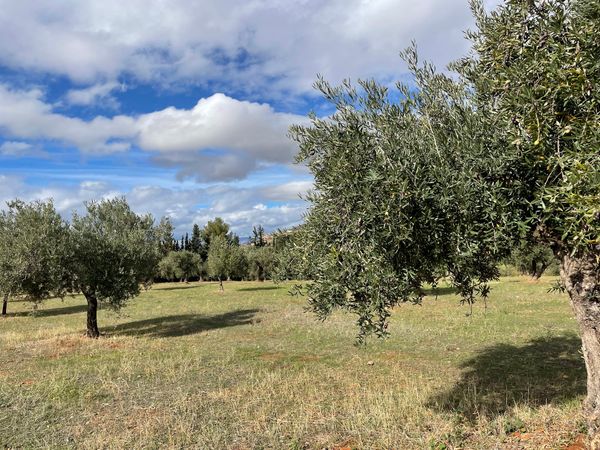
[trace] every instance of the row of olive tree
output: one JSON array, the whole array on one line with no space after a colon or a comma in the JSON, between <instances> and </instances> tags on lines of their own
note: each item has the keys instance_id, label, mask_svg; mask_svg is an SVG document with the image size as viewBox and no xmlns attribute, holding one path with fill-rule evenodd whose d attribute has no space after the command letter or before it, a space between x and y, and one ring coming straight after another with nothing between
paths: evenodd
<instances>
[{"instance_id":1,"label":"row of olive tree","mask_svg":"<svg viewBox=\"0 0 600 450\"><path fill-rule=\"evenodd\" d=\"M74 214L70 223L65 222L56 211L51 201L27 203L17 200L8 203L7 210L0 212L0 292L3 296L2 314L6 314L9 298L17 296L38 303L50 297L63 297L70 293L82 293L87 301L87 337L98 337L97 311L100 303L112 309L119 309L131 298L139 294L142 285L146 286L153 281L160 255L161 228L156 226L151 216L137 216L123 198L86 203L87 214L83 215Z\"/></svg>"},{"instance_id":2,"label":"row of olive tree","mask_svg":"<svg viewBox=\"0 0 600 450\"><path fill-rule=\"evenodd\" d=\"M253 280L262 281L272 278L273 267L276 262L276 256L274 248L270 246L257 247L253 246L241 246L221 235L212 238L208 251L206 261L203 261L200 255L189 251L171 251L160 261L158 275L161 279L171 281L187 281L194 278L202 280L207 278L219 281L222 289L222 281L227 279L240 280Z\"/></svg>"},{"instance_id":3,"label":"row of olive tree","mask_svg":"<svg viewBox=\"0 0 600 450\"><path fill-rule=\"evenodd\" d=\"M290 133L300 146L298 160L306 163L315 177L315 191L309 196L312 206L303 229L303 257L312 261L314 273L307 289L311 307L323 318L339 307L357 313L362 338L370 333L385 334L391 309L401 301L421 301L424 283L436 283L441 273L447 273L466 302L489 293L488 282L498 277L498 264L524 241L535 241L551 247L560 264L562 288L568 292L580 328L588 376L586 405L592 449L600 449L600 180L600 2L596 0L508 0L491 14L486 14L482 0L472 0L477 30L468 34L473 43L470 55L452 65L453 76L437 72L430 64L419 65L414 47L404 53L417 87L399 83L399 101L391 101L387 87L366 81L358 89L347 83L335 88L321 80L316 84L336 112L323 120L313 115L311 126L295 126Z\"/></svg>"}]
</instances>

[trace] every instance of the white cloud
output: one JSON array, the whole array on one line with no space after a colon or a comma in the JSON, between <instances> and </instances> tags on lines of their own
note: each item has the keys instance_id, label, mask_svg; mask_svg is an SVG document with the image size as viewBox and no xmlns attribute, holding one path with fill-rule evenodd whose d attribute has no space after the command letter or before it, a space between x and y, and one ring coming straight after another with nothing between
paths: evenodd
<instances>
[{"instance_id":1,"label":"white cloud","mask_svg":"<svg viewBox=\"0 0 600 450\"><path fill-rule=\"evenodd\" d=\"M99 83L83 89L70 89L65 96L67 102L72 105L80 105L87 106L99 103L113 109L118 109L119 104L115 97L110 94L116 90L124 91L125 89L124 85L116 82L106 82L104 83Z\"/></svg>"},{"instance_id":2,"label":"white cloud","mask_svg":"<svg viewBox=\"0 0 600 450\"><path fill-rule=\"evenodd\" d=\"M138 116L117 115L111 118L98 116L88 121L54 112L52 105L44 102L41 90L17 91L0 84L0 130L12 138L36 140L54 140L76 147L85 153L104 154L125 151L136 145L155 154L155 161L164 166L180 168L180 178L193 177L200 181L206 181L242 179L261 164L290 163L296 150L295 144L286 136L290 124L306 122L306 118L298 115L276 112L270 105L237 100L222 94L215 94L198 102L194 108L188 110L172 108Z\"/></svg>"},{"instance_id":3,"label":"white cloud","mask_svg":"<svg viewBox=\"0 0 600 450\"><path fill-rule=\"evenodd\" d=\"M0 146L0 155L4 156L20 158L21 157L31 157L46 158L48 154L36 146L29 143L17 141L4 141Z\"/></svg>"},{"instance_id":4,"label":"white cloud","mask_svg":"<svg viewBox=\"0 0 600 450\"><path fill-rule=\"evenodd\" d=\"M211 83L228 85L239 82L236 88L259 93L263 99L287 91L308 92L317 72L334 81L347 77L395 77L404 70L396 54L416 38L425 57L441 65L463 54L467 46L461 32L473 24L466 0L330 0L250 0L243 2L231 0L190 2L186 0L130 0L126 2L119 0L70 0L51 2L0 0L0 63L16 68L69 76L72 80L93 84L105 79L117 79L126 73L141 81Z\"/></svg>"},{"instance_id":5,"label":"white cloud","mask_svg":"<svg viewBox=\"0 0 600 450\"><path fill-rule=\"evenodd\" d=\"M126 116L116 116L109 118L99 116L90 121L85 121L78 118L65 116L52 111L52 106L44 102L42 90L36 89L25 91L11 89L4 85L0 84L0 128L4 135L21 139L34 139L57 140L76 147L84 152L97 153L109 153L127 150L130 146L129 140L135 137L135 120Z\"/></svg>"},{"instance_id":6,"label":"white cloud","mask_svg":"<svg viewBox=\"0 0 600 450\"><path fill-rule=\"evenodd\" d=\"M191 231L194 222L202 226L219 215L231 226L233 231L244 237L249 236L253 226L261 224L269 231L292 226L300 222L307 206L303 201L291 200L280 204L270 205L262 187L246 188L237 188L226 185L220 185L204 188L177 189L145 185L139 185L127 190L115 189L109 182L89 180L72 185L57 184L40 188L26 184L22 177L0 175L0 210L4 207L6 201L19 197L26 201L53 198L56 209L66 218L70 218L72 211L84 212L83 202L125 196L135 212L142 214L150 212L156 217L169 216L176 227L176 235ZM290 190L289 183L280 185L283 190ZM269 191L277 191L278 185L271 185Z\"/></svg>"}]
</instances>

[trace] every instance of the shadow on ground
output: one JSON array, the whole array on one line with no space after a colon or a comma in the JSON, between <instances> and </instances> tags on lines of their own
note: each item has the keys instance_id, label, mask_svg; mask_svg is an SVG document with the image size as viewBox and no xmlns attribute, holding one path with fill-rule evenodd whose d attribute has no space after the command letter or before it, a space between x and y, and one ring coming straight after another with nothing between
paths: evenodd
<instances>
[{"instance_id":1,"label":"shadow on ground","mask_svg":"<svg viewBox=\"0 0 600 450\"><path fill-rule=\"evenodd\" d=\"M443 287L438 287L434 289L424 289L424 291L425 295L434 297L436 296L440 296L456 294L457 293L457 289L455 287L451 286L441 286Z\"/></svg>"},{"instance_id":2,"label":"shadow on ground","mask_svg":"<svg viewBox=\"0 0 600 450\"><path fill-rule=\"evenodd\" d=\"M203 286L197 282L190 282L189 284L183 283L180 285L175 286L163 287L162 288L160 284L155 285L157 291L172 291L188 289L197 288Z\"/></svg>"},{"instance_id":3,"label":"shadow on ground","mask_svg":"<svg viewBox=\"0 0 600 450\"><path fill-rule=\"evenodd\" d=\"M249 324L255 322L254 315L260 311L257 309L244 309L213 316L207 316L195 314L178 315L162 317L121 324L110 327L106 327L103 331L107 334L114 334L134 336L171 337L177 337L194 334L209 330Z\"/></svg>"},{"instance_id":4,"label":"shadow on ground","mask_svg":"<svg viewBox=\"0 0 600 450\"><path fill-rule=\"evenodd\" d=\"M65 307L48 309L42 309L23 311L12 313L8 312L7 317L23 317L27 316L38 317L46 317L64 315L79 313L84 312L88 309L86 304L80 304L82 305L77 305Z\"/></svg>"},{"instance_id":5,"label":"shadow on ground","mask_svg":"<svg viewBox=\"0 0 600 450\"><path fill-rule=\"evenodd\" d=\"M253 287L243 288L237 289L238 292L251 292L258 291L277 290L281 288L277 286L268 285L266 286Z\"/></svg>"},{"instance_id":6,"label":"shadow on ground","mask_svg":"<svg viewBox=\"0 0 600 450\"><path fill-rule=\"evenodd\" d=\"M498 344L482 350L478 355L462 364L463 373L458 383L449 391L429 399L428 406L440 411L461 413L466 419L473 421L479 416L493 417L505 413L517 403L535 407L546 404L560 404L578 398L586 393L586 372L584 362L580 352L581 344L580 338L574 335L567 336L535 339L523 346L516 346L508 344Z\"/></svg>"}]
</instances>

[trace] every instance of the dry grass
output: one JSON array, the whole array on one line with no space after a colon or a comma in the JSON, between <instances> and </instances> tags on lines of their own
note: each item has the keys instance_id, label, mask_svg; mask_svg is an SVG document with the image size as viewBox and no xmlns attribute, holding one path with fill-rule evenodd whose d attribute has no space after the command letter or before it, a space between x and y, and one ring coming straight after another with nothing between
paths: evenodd
<instances>
[{"instance_id":1,"label":"dry grass","mask_svg":"<svg viewBox=\"0 0 600 450\"><path fill-rule=\"evenodd\" d=\"M470 318L448 288L437 298L427 297L422 307L403 305L394 313L388 341L372 341L365 347L354 347L354 317L339 313L323 324L304 312L305 299L287 297L287 287L263 283L229 283L220 295L216 283L158 285L131 303L120 316L103 310L98 320L104 334L99 340L84 339L85 311L81 297L50 301L33 317L23 302L9 304L11 316L0 320L0 448L279 448L513 449L563 448L584 431L580 411L586 378L574 322L565 297L547 293L551 278L534 284L523 278L507 278L495 285L486 315L479 304Z\"/></svg>"}]
</instances>

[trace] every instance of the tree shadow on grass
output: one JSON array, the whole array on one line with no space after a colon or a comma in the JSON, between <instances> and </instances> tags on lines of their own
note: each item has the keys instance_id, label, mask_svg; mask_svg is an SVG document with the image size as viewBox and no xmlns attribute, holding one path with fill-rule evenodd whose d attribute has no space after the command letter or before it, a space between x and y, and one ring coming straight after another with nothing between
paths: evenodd
<instances>
[{"instance_id":1,"label":"tree shadow on grass","mask_svg":"<svg viewBox=\"0 0 600 450\"><path fill-rule=\"evenodd\" d=\"M243 288L237 289L237 291L242 292L264 291L269 290L277 290L281 288L277 286L261 286L259 287L255 287Z\"/></svg>"},{"instance_id":2,"label":"tree shadow on grass","mask_svg":"<svg viewBox=\"0 0 600 450\"><path fill-rule=\"evenodd\" d=\"M256 323L253 316L261 310L255 309L244 309L213 316L205 316L196 314L176 315L156 318L126 323L105 328L103 331L107 334L114 334L134 336L171 337L179 337L198 333L209 330Z\"/></svg>"},{"instance_id":3,"label":"tree shadow on grass","mask_svg":"<svg viewBox=\"0 0 600 450\"><path fill-rule=\"evenodd\" d=\"M79 313L84 312L88 309L86 304L80 304L82 305L77 305L58 308L44 309L39 309L35 310L33 309L26 311L15 312L13 313L9 312L6 317L24 317L28 316L35 317L46 317L64 315ZM9 305L10 308L10 302Z\"/></svg>"},{"instance_id":4,"label":"tree shadow on grass","mask_svg":"<svg viewBox=\"0 0 600 450\"><path fill-rule=\"evenodd\" d=\"M182 283L181 285L175 286L165 287L161 287L160 284L155 285L156 291L172 291L188 289L197 288L201 287L202 285L197 282L190 282L190 284L186 284Z\"/></svg>"},{"instance_id":5,"label":"tree shadow on grass","mask_svg":"<svg viewBox=\"0 0 600 450\"><path fill-rule=\"evenodd\" d=\"M460 380L450 391L440 394L429 400L428 406L440 411L461 413L467 420L473 421L483 416L492 418L506 412L516 404L520 404L535 407L547 404L561 404L585 395L586 389L586 370L580 350L581 346L581 339L574 335L536 339L522 346L516 346L508 344L499 344L487 348L471 359L462 364L463 373Z\"/></svg>"},{"instance_id":6,"label":"tree shadow on grass","mask_svg":"<svg viewBox=\"0 0 600 450\"><path fill-rule=\"evenodd\" d=\"M453 286L441 286L443 287L438 287L434 289L430 288L431 289L424 289L424 291L425 295L433 297L440 296L456 294L457 293L457 289Z\"/></svg>"}]
</instances>

